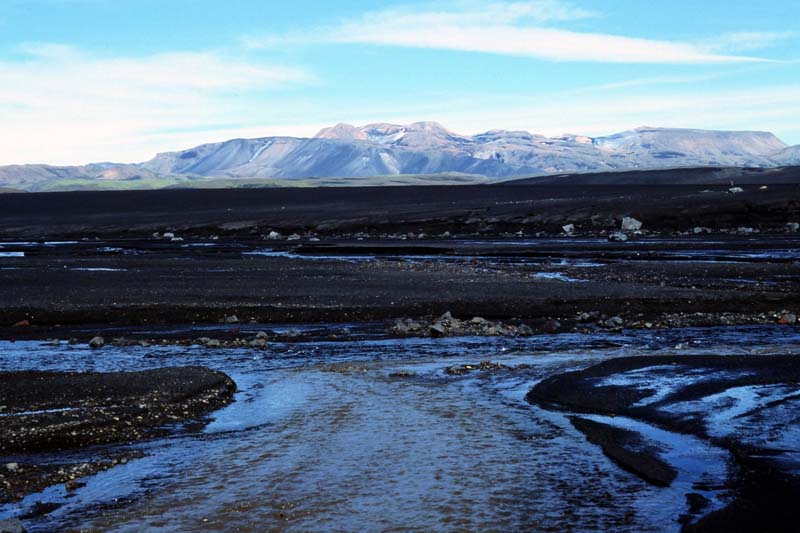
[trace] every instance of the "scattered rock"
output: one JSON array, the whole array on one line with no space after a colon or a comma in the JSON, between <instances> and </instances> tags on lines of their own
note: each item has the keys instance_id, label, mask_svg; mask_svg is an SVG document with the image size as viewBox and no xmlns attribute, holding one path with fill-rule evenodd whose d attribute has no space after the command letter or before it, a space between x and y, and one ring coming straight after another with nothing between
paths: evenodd
<instances>
[{"instance_id":1,"label":"scattered rock","mask_svg":"<svg viewBox=\"0 0 800 533\"><path fill-rule=\"evenodd\" d=\"M576 228L574 224L567 224L562 227L563 232L568 236L573 236Z\"/></svg>"},{"instance_id":2,"label":"scattered rock","mask_svg":"<svg viewBox=\"0 0 800 533\"><path fill-rule=\"evenodd\" d=\"M226 317L224 321L227 324L235 324L239 323L239 318L235 315L231 315L227 317Z\"/></svg>"},{"instance_id":3,"label":"scattered rock","mask_svg":"<svg viewBox=\"0 0 800 533\"><path fill-rule=\"evenodd\" d=\"M744 189L735 186L728 189L728 192L732 194L739 194L744 192Z\"/></svg>"},{"instance_id":4,"label":"scattered rock","mask_svg":"<svg viewBox=\"0 0 800 533\"><path fill-rule=\"evenodd\" d=\"M707 234L711 234L712 232L711 228L705 227L696 227L692 230L695 235L698 235L703 233Z\"/></svg>"},{"instance_id":5,"label":"scattered rock","mask_svg":"<svg viewBox=\"0 0 800 533\"><path fill-rule=\"evenodd\" d=\"M89 341L89 347L93 349L98 349L102 348L105 344L104 338L100 336L96 336Z\"/></svg>"},{"instance_id":6,"label":"scattered rock","mask_svg":"<svg viewBox=\"0 0 800 533\"><path fill-rule=\"evenodd\" d=\"M417 322L411 319L402 320L398 319L390 330L391 333L395 335L404 336L418 334L423 330L423 326Z\"/></svg>"},{"instance_id":7,"label":"scattered rock","mask_svg":"<svg viewBox=\"0 0 800 533\"><path fill-rule=\"evenodd\" d=\"M598 319L601 313L594 311L592 312L582 312L577 315L576 320L578 322L587 322Z\"/></svg>"},{"instance_id":8,"label":"scattered rock","mask_svg":"<svg viewBox=\"0 0 800 533\"><path fill-rule=\"evenodd\" d=\"M467 364L458 366L448 367L444 369L444 372L449 375L463 375L474 371L499 370L507 369L511 367L495 362L488 361L484 361L477 364Z\"/></svg>"},{"instance_id":9,"label":"scattered rock","mask_svg":"<svg viewBox=\"0 0 800 533\"><path fill-rule=\"evenodd\" d=\"M268 344L266 339L262 338L257 338L249 342L249 346L253 348L266 348Z\"/></svg>"},{"instance_id":10,"label":"scattered rock","mask_svg":"<svg viewBox=\"0 0 800 533\"><path fill-rule=\"evenodd\" d=\"M221 347L221 342L218 340L205 337L198 339L198 342L208 348L217 348Z\"/></svg>"},{"instance_id":11,"label":"scattered rock","mask_svg":"<svg viewBox=\"0 0 800 533\"><path fill-rule=\"evenodd\" d=\"M462 320L453 316L448 312L427 321L423 320L418 322L408 318L396 320L389 330L391 334L403 337L414 336L446 337L453 336L505 336L509 337L518 336L526 337L532 335L536 332L527 324L505 324L501 322L491 322L481 317L477 317L467 320ZM554 330L560 330L561 324L557 321L550 321L550 327Z\"/></svg>"},{"instance_id":12,"label":"scattered rock","mask_svg":"<svg viewBox=\"0 0 800 533\"><path fill-rule=\"evenodd\" d=\"M438 322L430 326L429 330L432 337L441 337L446 335L447 331L442 323Z\"/></svg>"},{"instance_id":13,"label":"scattered rock","mask_svg":"<svg viewBox=\"0 0 800 533\"><path fill-rule=\"evenodd\" d=\"M624 232L636 232L642 229L643 223L640 221L632 217L624 217L621 224L621 230Z\"/></svg>"},{"instance_id":14,"label":"scattered rock","mask_svg":"<svg viewBox=\"0 0 800 533\"><path fill-rule=\"evenodd\" d=\"M561 327L561 323L557 320L549 320L543 325L543 330L548 333L554 333L558 332Z\"/></svg>"},{"instance_id":15,"label":"scattered rock","mask_svg":"<svg viewBox=\"0 0 800 533\"><path fill-rule=\"evenodd\" d=\"M174 233L172 232L166 232L161 236L165 239L173 239L176 237Z\"/></svg>"},{"instance_id":16,"label":"scattered rock","mask_svg":"<svg viewBox=\"0 0 800 533\"><path fill-rule=\"evenodd\" d=\"M10 462L6 464L5 465L5 469L10 472L17 472L19 469L19 464L15 462Z\"/></svg>"},{"instance_id":17,"label":"scattered rock","mask_svg":"<svg viewBox=\"0 0 800 533\"><path fill-rule=\"evenodd\" d=\"M797 315L793 313L784 313L778 320L778 324L789 325L793 325L797 324L798 320Z\"/></svg>"},{"instance_id":18,"label":"scattered rock","mask_svg":"<svg viewBox=\"0 0 800 533\"><path fill-rule=\"evenodd\" d=\"M623 232L619 231L613 233L608 236L608 240L612 242L624 242L629 240L629 239L628 235Z\"/></svg>"},{"instance_id":19,"label":"scattered rock","mask_svg":"<svg viewBox=\"0 0 800 533\"><path fill-rule=\"evenodd\" d=\"M407 335L410 331L410 327L403 321L398 319L395 323L390 329L390 333L397 335Z\"/></svg>"},{"instance_id":20,"label":"scattered rock","mask_svg":"<svg viewBox=\"0 0 800 533\"><path fill-rule=\"evenodd\" d=\"M270 231L268 235L267 234L268 239L273 240L277 240L281 238L281 234L275 231Z\"/></svg>"},{"instance_id":21,"label":"scattered rock","mask_svg":"<svg viewBox=\"0 0 800 533\"><path fill-rule=\"evenodd\" d=\"M615 316L600 322L600 326L610 329L622 329L624 325L624 321L620 316Z\"/></svg>"},{"instance_id":22,"label":"scattered rock","mask_svg":"<svg viewBox=\"0 0 800 533\"><path fill-rule=\"evenodd\" d=\"M256 335L255 338L258 339L268 339L268 335L267 333L263 331L259 331Z\"/></svg>"},{"instance_id":23,"label":"scattered rock","mask_svg":"<svg viewBox=\"0 0 800 533\"><path fill-rule=\"evenodd\" d=\"M790 222L786 224L786 230L789 232L796 232L800 231L800 223L796 222Z\"/></svg>"}]
</instances>

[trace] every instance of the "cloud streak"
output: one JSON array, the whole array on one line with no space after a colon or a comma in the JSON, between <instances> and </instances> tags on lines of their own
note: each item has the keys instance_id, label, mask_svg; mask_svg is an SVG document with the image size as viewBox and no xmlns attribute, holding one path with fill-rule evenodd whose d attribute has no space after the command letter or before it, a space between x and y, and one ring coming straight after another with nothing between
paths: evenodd
<instances>
[{"instance_id":1,"label":"cloud streak","mask_svg":"<svg viewBox=\"0 0 800 533\"><path fill-rule=\"evenodd\" d=\"M278 36L244 37L244 44L254 48L265 48L292 43L297 44L334 43L435 49L527 57L551 61L574 61L610 63L697 64L759 62L768 60L759 58L718 53L710 45L703 46L692 43L638 38L611 34L573 31L556 27L560 23L591 17L595 14L556 0L535 2L456 2L443 9L433 10L422 7L408 7L367 13L355 20L311 32Z\"/></svg>"},{"instance_id":2,"label":"cloud streak","mask_svg":"<svg viewBox=\"0 0 800 533\"><path fill-rule=\"evenodd\" d=\"M99 154L120 161L135 161L150 158L155 147L146 142L140 146L137 141L164 130L178 131L212 129L219 124L249 124L253 120L252 99L265 91L314 82L313 74L301 69L255 63L213 52L170 52L138 57L99 57L87 55L72 47L54 44L28 44L19 48L22 58L16 61L0 61L0 122L11 135L6 135L0 145L0 164L30 161L57 163L91 162Z\"/></svg>"},{"instance_id":3,"label":"cloud streak","mask_svg":"<svg viewBox=\"0 0 800 533\"><path fill-rule=\"evenodd\" d=\"M766 49L782 43L788 40L795 39L800 36L800 32L794 31L786 31L770 32L762 31L758 32L754 31L738 32L726 33L708 41L700 45L712 52L727 53L734 53L751 52Z\"/></svg>"}]
</instances>

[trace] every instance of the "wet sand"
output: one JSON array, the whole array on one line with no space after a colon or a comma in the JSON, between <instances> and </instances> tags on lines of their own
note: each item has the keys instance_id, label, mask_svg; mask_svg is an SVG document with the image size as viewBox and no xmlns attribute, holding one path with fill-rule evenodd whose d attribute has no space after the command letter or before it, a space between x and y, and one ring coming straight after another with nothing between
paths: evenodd
<instances>
[{"instance_id":1,"label":"wet sand","mask_svg":"<svg viewBox=\"0 0 800 533\"><path fill-rule=\"evenodd\" d=\"M800 234L787 233L787 225L800 218L800 176L795 168L758 173L739 195L727 192L729 184L705 183L703 172L686 170L695 182L664 186L662 173L626 175L617 183L597 184L595 177L575 177L581 186L516 182L486 186L324 188L320 189L180 190L20 194L0 196L0 321L0 328L27 320L31 325L213 323L234 314L245 322L295 322L377 320L440 314L449 310L458 315L565 321L584 311L655 321L666 313L773 313L797 307L800 282L797 271ZM626 215L643 221L642 235L632 235L629 242L607 242ZM574 224L574 237L563 236L564 224ZM5 329L0 334L7 337L26 333Z\"/></svg>"},{"instance_id":2,"label":"wet sand","mask_svg":"<svg viewBox=\"0 0 800 533\"><path fill-rule=\"evenodd\" d=\"M599 239L543 239L526 242L470 242L441 240L421 253L419 243L406 249L402 243L332 241L320 252L321 243L251 240L166 242L158 240L79 242L60 244L4 245L5 249L23 253L25 257L0 257L0 334L6 338L71 337L62 327L113 325L132 327L159 324L216 324L234 314L242 323L342 322L380 320L437 315L450 311L461 318L515 319L529 322L535 329L552 319L575 326L576 315L595 312L624 318L626 323L666 323L668 315L678 313L699 323L720 323L722 313L743 315L733 321L775 322L782 309L797 312L800 278L797 268L800 240L787 236L763 236L744 239L729 236L722 238L691 237L612 243ZM20 322L31 326L11 328Z\"/></svg>"}]
</instances>

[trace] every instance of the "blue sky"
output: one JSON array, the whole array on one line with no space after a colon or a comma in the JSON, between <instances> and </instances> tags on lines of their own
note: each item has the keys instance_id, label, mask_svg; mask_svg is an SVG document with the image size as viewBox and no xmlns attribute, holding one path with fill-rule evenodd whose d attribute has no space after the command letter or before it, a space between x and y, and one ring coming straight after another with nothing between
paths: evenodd
<instances>
[{"instance_id":1,"label":"blue sky","mask_svg":"<svg viewBox=\"0 0 800 533\"><path fill-rule=\"evenodd\" d=\"M157 153L235 137L286 135L309 136L332 123L408 122L433 119L460 133L472 134L491 129L524 129L535 133L604 135L643 125L676 127L771 130L789 144L800 144L800 3L795 0L749 1L533 0L452 0L433 2L295 0L291 2L183 0L1 0L0 13L0 164L27 163L75 164L96 161L142 162Z\"/></svg>"}]
</instances>

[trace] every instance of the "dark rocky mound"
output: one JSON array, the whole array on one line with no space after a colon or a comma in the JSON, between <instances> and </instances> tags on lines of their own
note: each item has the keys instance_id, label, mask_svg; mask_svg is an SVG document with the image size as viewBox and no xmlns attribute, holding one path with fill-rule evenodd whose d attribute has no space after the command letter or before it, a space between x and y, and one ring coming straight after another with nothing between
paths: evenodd
<instances>
[{"instance_id":1,"label":"dark rocky mound","mask_svg":"<svg viewBox=\"0 0 800 533\"><path fill-rule=\"evenodd\" d=\"M657 450L653 448L635 432L615 427L581 417L571 417L571 421L574 427L586 435L588 441L601 447L605 455L621 467L626 470L657 486L670 486L677 476L677 471L670 465L658 457Z\"/></svg>"},{"instance_id":2,"label":"dark rocky mound","mask_svg":"<svg viewBox=\"0 0 800 533\"><path fill-rule=\"evenodd\" d=\"M0 434L0 455L34 452L61 450L99 444L134 441L157 434L159 426L200 417L230 402L237 385L225 374L202 367L179 368L166 368L136 372L98 373L77 373L29 371L0 373L0 404L2 411L3 430Z\"/></svg>"},{"instance_id":3,"label":"dark rocky mound","mask_svg":"<svg viewBox=\"0 0 800 533\"><path fill-rule=\"evenodd\" d=\"M625 357L607 361L583 370L552 376L537 384L527 395L527 401L549 408L574 412L624 416L640 420L675 432L692 434L729 450L738 467L730 486L735 499L730 505L683 527L687 531L796 531L800 513L796 503L800 497L800 481L796 474L796 465L772 439L795 428L800 421L796 414L800 377L800 356L715 356L684 356ZM672 472L634 433L575 417L573 423L619 465L656 484L668 484ZM740 387L759 387L760 392L782 390L782 396L751 405L746 412L727 415L714 404L701 401ZM711 431L711 419L728 416L722 426L717 422L715 431Z\"/></svg>"},{"instance_id":4,"label":"dark rocky mound","mask_svg":"<svg viewBox=\"0 0 800 533\"><path fill-rule=\"evenodd\" d=\"M509 186L532 185L564 185L575 186L600 185L659 186L692 185L729 185L733 182L737 185L767 185L800 183L800 167L770 168L702 167L686 167L680 168L637 170L625 170L601 172L571 173L531 177L501 182L497 185Z\"/></svg>"}]
</instances>

